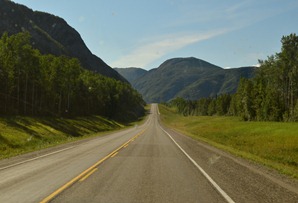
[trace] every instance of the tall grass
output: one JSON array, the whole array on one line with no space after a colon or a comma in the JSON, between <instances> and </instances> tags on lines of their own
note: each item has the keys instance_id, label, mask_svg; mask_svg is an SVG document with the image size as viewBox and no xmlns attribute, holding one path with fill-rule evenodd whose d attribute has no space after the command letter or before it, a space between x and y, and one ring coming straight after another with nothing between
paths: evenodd
<instances>
[{"instance_id":1,"label":"tall grass","mask_svg":"<svg viewBox=\"0 0 298 203\"><path fill-rule=\"evenodd\" d=\"M185 117L176 113L175 109L171 109L165 106L159 105L160 111L162 115L161 118L164 123L195 139L203 141L222 149L226 150L234 154L238 155L274 168L283 173L298 178L298 123L268 122L245 122L236 117L216 117L218 116L208 117L201 116L195 117Z\"/></svg>"},{"instance_id":2,"label":"tall grass","mask_svg":"<svg viewBox=\"0 0 298 203\"><path fill-rule=\"evenodd\" d=\"M137 125L144 123L147 114L134 122L122 124L115 121L98 116L79 117L70 119L65 118L39 117L24 117L20 116L8 117L0 117L0 160L21 154L46 148L94 136L100 136L108 131L119 130L119 129ZM145 109L148 115L150 109L150 105L146 105Z\"/></svg>"},{"instance_id":3,"label":"tall grass","mask_svg":"<svg viewBox=\"0 0 298 203\"><path fill-rule=\"evenodd\" d=\"M40 118L22 117L19 116L15 117L0 117L0 159L6 158L28 152L37 150L56 145L89 137L98 135L102 132L118 129L124 126L120 124L98 116L92 116L81 118L70 119L54 118Z\"/></svg>"}]
</instances>

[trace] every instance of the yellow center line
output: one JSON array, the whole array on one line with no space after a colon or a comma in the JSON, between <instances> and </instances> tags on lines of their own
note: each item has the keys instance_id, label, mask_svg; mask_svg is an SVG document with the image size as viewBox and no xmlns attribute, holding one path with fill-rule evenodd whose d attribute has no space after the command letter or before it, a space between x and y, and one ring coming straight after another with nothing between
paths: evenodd
<instances>
[{"instance_id":1,"label":"yellow center line","mask_svg":"<svg viewBox=\"0 0 298 203\"><path fill-rule=\"evenodd\" d=\"M85 180L90 176L96 171L99 169L95 168L85 176L79 180L79 182L83 182Z\"/></svg>"},{"instance_id":2,"label":"yellow center line","mask_svg":"<svg viewBox=\"0 0 298 203\"><path fill-rule=\"evenodd\" d=\"M76 182L83 178L83 177L88 175L89 173L106 160L121 149L130 142L131 142L131 140L135 139L146 131L146 129L145 129L130 139L115 150L113 151L102 159L100 160L90 167L77 176L71 180L55 191L47 197L40 202L41 203L46 203L50 201L54 198L72 185Z\"/></svg>"},{"instance_id":3,"label":"yellow center line","mask_svg":"<svg viewBox=\"0 0 298 203\"><path fill-rule=\"evenodd\" d=\"M112 158L116 156L119 152L115 152L111 157Z\"/></svg>"},{"instance_id":4,"label":"yellow center line","mask_svg":"<svg viewBox=\"0 0 298 203\"><path fill-rule=\"evenodd\" d=\"M122 147L125 148L130 144L127 144Z\"/></svg>"}]
</instances>

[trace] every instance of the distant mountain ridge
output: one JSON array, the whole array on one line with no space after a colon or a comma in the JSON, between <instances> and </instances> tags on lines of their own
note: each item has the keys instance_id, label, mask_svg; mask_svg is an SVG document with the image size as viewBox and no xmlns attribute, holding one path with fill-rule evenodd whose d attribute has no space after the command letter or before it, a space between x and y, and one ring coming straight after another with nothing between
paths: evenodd
<instances>
[{"instance_id":1,"label":"distant mountain ridge","mask_svg":"<svg viewBox=\"0 0 298 203\"><path fill-rule=\"evenodd\" d=\"M123 77L110 67L102 60L98 57L91 53L85 44L80 35L75 29L68 25L66 21L59 17L46 13L32 10L23 5L17 4L9 0L0 0L0 37L4 32L8 32L9 35L25 31L28 31L32 37L31 41L33 46L38 49L44 54L52 54L57 56L64 55L71 57L78 58L84 68L97 72L105 76L111 77L122 81L126 81Z\"/></svg>"},{"instance_id":2,"label":"distant mountain ridge","mask_svg":"<svg viewBox=\"0 0 298 203\"><path fill-rule=\"evenodd\" d=\"M203 60L192 57L187 58L176 58L170 59L161 64L158 68L147 71L143 70L141 75L138 77L136 71L140 72L140 69L133 69L129 68L120 70L116 69L122 75L132 84L134 88L140 92L147 103L158 102L166 102L177 97L182 97L186 99L195 100L200 98L214 96L226 93L235 93L237 89L239 81L241 77L250 78L254 76L255 67L245 67L229 69L224 69Z\"/></svg>"},{"instance_id":3,"label":"distant mountain ridge","mask_svg":"<svg viewBox=\"0 0 298 203\"><path fill-rule=\"evenodd\" d=\"M125 78L132 84L134 80L135 80L146 74L147 72L146 70L139 68L132 67L128 68L114 68L114 70L115 70Z\"/></svg>"}]
</instances>

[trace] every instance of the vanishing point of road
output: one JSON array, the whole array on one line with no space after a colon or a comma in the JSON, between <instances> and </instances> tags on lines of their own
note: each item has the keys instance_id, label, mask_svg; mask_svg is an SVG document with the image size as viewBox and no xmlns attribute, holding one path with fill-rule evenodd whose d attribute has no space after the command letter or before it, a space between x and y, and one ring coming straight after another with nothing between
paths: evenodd
<instances>
[{"instance_id":1,"label":"vanishing point of road","mask_svg":"<svg viewBox=\"0 0 298 203\"><path fill-rule=\"evenodd\" d=\"M148 119L143 125L96 138L57 147L1 161L0 166L0 202L10 203L23 202L105 202L110 203L117 202L134 202L138 203L145 202L184 202L298 202L298 191L297 182L256 164L241 159L180 134L171 129L165 127L160 124L158 106L153 103Z\"/></svg>"}]
</instances>

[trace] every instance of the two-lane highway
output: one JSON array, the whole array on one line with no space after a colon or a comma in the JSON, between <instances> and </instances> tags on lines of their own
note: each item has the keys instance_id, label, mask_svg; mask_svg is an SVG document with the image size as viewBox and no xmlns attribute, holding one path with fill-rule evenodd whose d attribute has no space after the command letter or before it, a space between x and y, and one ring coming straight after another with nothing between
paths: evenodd
<instances>
[{"instance_id":1,"label":"two-lane highway","mask_svg":"<svg viewBox=\"0 0 298 203\"><path fill-rule=\"evenodd\" d=\"M298 202L298 191L296 182L288 182L278 176L272 176L253 164L181 135L170 129L165 129L160 125L157 105L153 104L151 108L151 113L146 123L141 126L106 136L101 137L48 154L18 164L4 167L0 161L0 202L116 202L255 202Z\"/></svg>"},{"instance_id":2,"label":"two-lane highway","mask_svg":"<svg viewBox=\"0 0 298 203\"><path fill-rule=\"evenodd\" d=\"M225 202L222 197L199 171L192 164L166 134L162 130L157 122L156 105L153 105L151 119L145 132L137 139L122 150L115 156L99 166L97 170L87 179L74 185L69 189L57 197L53 202L154 202Z\"/></svg>"}]
</instances>

